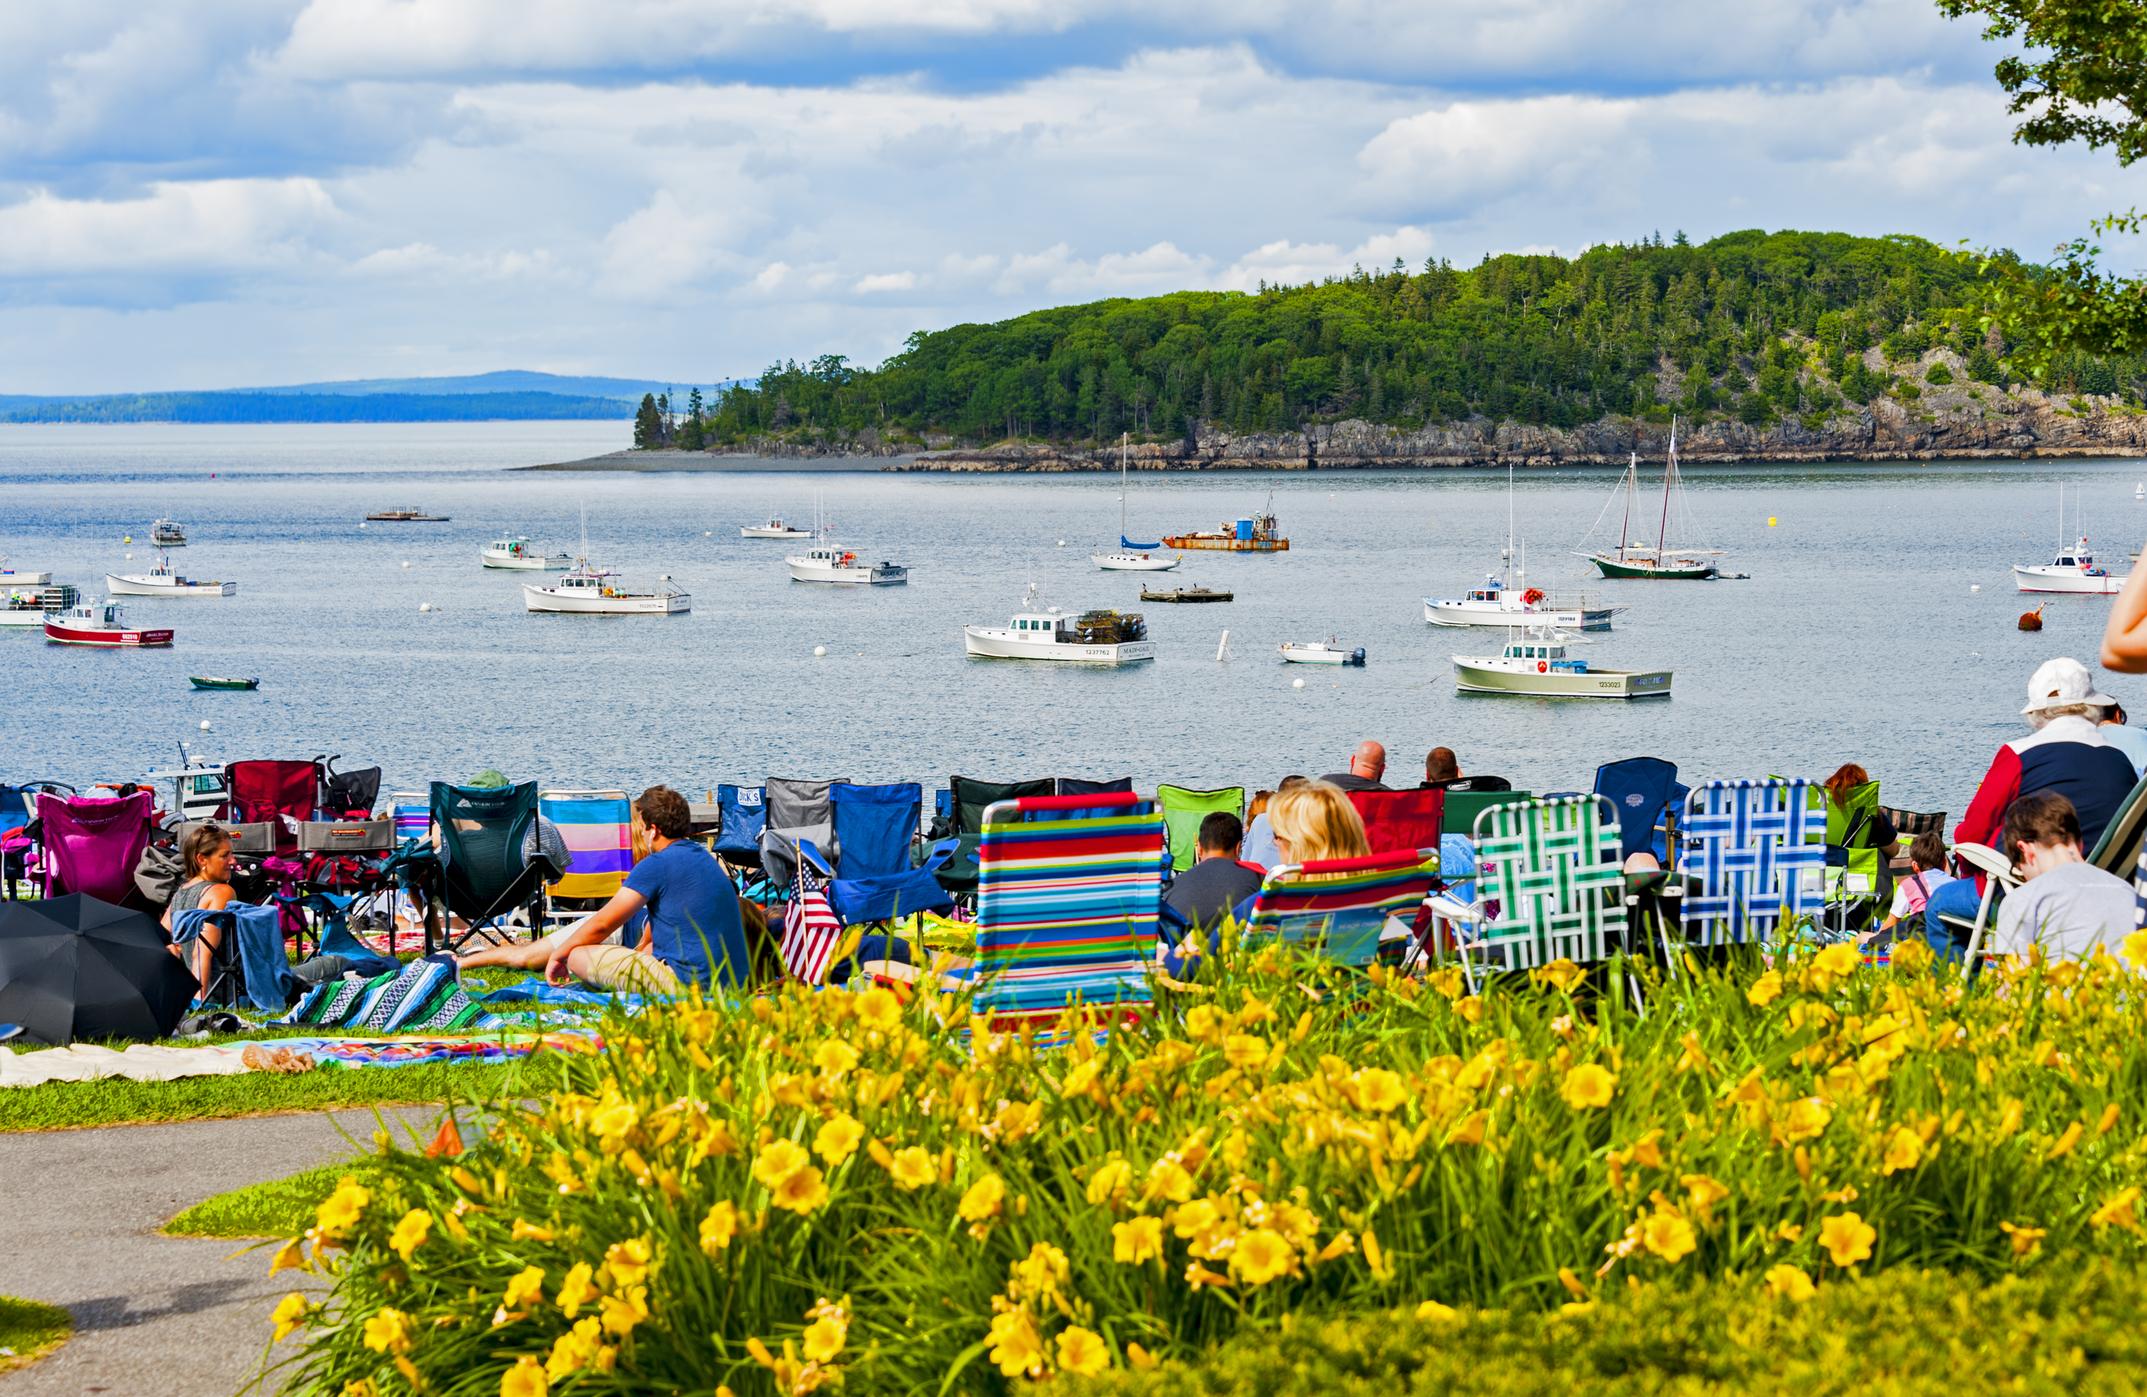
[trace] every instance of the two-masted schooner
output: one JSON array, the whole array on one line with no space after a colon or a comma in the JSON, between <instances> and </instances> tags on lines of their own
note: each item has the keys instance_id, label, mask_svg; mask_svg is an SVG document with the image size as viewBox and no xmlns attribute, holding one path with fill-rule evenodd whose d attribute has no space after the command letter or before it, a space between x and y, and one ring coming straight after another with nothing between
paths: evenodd
<instances>
[{"instance_id":1,"label":"two-masted schooner","mask_svg":"<svg viewBox=\"0 0 2147 1397\"><path fill-rule=\"evenodd\" d=\"M1674 418L1665 471L1657 543L1651 546L1633 536L1633 508L1638 499L1636 450L1606 510L1622 501L1623 507L1619 541L1615 549L1578 553L1594 562L1604 577L1667 580L1702 580L1718 576L1717 560L1724 552L1699 545L1669 545L1669 525L1675 504L1681 527L1696 533L1683 493L1677 462L1677 422ZM1640 526L1644 530L1644 512Z\"/></svg>"}]
</instances>

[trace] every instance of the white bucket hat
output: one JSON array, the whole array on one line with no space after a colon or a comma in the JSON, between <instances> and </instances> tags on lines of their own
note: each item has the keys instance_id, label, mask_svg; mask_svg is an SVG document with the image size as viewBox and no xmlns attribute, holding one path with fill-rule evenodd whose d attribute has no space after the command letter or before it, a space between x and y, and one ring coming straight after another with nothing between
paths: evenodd
<instances>
[{"instance_id":1,"label":"white bucket hat","mask_svg":"<svg viewBox=\"0 0 2147 1397\"><path fill-rule=\"evenodd\" d=\"M2028 685L2029 702L2022 712L2026 716L2054 707L2082 704L2107 708L2117 704L2117 699L2095 691L2092 676L2086 667L2076 660L2062 657L2044 662L2035 672Z\"/></svg>"}]
</instances>

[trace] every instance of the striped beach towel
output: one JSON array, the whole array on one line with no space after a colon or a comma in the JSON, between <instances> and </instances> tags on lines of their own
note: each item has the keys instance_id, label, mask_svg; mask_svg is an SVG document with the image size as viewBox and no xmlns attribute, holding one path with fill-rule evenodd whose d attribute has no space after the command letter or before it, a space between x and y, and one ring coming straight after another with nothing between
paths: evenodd
<instances>
[{"instance_id":1,"label":"striped beach towel","mask_svg":"<svg viewBox=\"0 0 2147 1397\"><path fill-rule=\"evenodd\" d=\"M799 858L793 882L793 895L784 912L784 928L780 949L788 975L808 985L818 985L825 979L843 928L831 907L827 895L827 880L812 871L809 859Z\"/></svg>"},{"instance_id":2,"label":"striped beach towel","mask_svg":"<svg viewBox=\"0 0 2147 1397\"><path fill-rule=\"evenodd\" d=\"M624 791L584 791L560 790L539 793L539 814L555 826L571 856L571 869L548 888L553 895L565 898L609 898L619 892L632 866L631 837L632 804Z\"/></svg>"},{"instance_id":3,"label":"striped beach towel","mask_svg":"<svg viewBox=\"0 0 2147 1397\"><path fill-rule=\"evenodd\" d=\"M1407 928L1436 878L1439 862L1435 850L1381 853L1361 858L1309 862L1296 871L1271 875L1256 897L1241 942L1246 948L1268 943L1295 946L1343 966L1368 967L1377 958L1390 918Z\"/></svg>"},{"instance_id":4,"label":"striped beach towel","mask_svg":"<svg viewBox=\"0 0 2147 1397\"><path fill-rule=\"evenodd\" d=\"M977 960L967 973L974 987L973 1011L999 1024L1055 1017L1069 1005L1140 1007L1152 1002L1145 952L1156 944L1165 820L1153 802L1128 792L1025 798L990 807L978 848Z\"/></svg>"},{"instance_id":5,"label":"striped beach towel","mask_svg":"<svg viewBox=\"0 0 2147 1397\"><path fill-rule=\"evenodd\" d=\"M397 972L366 979L350 977L324 982L308 993L276 1023L358 1028L377 1033L434 1033L507 1027L511 1021L487 1011L462 990L453 957L442 952L410 963Z\"/></svg>"}]
</instances>

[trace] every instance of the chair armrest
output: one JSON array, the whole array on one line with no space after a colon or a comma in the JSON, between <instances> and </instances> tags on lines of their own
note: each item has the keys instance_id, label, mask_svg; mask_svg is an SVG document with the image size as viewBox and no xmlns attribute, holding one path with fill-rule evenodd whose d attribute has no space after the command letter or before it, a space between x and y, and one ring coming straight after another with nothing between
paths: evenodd
<instances>
[{"instance_id":1,"label":"chair armrest","mask_svg":"<svg viewBox=\"0 0 2147 1397\"><path fill-rule=\"evenodd\" d=\"M1986 874L1997 878L2008 885L2016 885L2019 881L2013 872L2012 862L2003 853L1986 845L1964 842L1953 846L1950 852L1955 857Z\"/></svg>"}]
</instances>

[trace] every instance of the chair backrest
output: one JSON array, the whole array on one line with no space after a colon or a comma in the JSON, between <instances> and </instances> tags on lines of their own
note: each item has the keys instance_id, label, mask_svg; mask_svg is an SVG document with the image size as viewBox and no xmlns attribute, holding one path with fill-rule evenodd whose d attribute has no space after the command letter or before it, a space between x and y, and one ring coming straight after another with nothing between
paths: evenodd
<instances>
[{"instance_id":1,"label":"chair backrest","mask_svg":"<svg viewBox=\"0 0 2147 1397\"><path fill-rule=\"evenodd\" d=\"M1079 778L1059 778L1056 783L1056 795L1081 795L1103 793L1129 793L1135 790L1133 779L1129 777L1115 780L1094 780Z\"/></svg>"},{"instance_id":2,"label":"chair backrest","mask_svg":"<svg viewBox=\"0 0 2147 1397\"><path fill-rule=\"evenodd\" d=\"M1004 801L1049 797L1056 794L1056 781L1049 779L996 783L950 775L949 792L956 823L956 835L975 835L980 833L983 814L990 805Z\"/></svg>"},{"instance_id":3,"label":"chair backrest","mask_svg":"<svg viewBox=\"0 0 2147 1397\"><path fill-rule=\"evenodd\" d=\"M574 898L608 898L619 892L632 867L631 802L624 790L558 790L539 793L539 814L555 826L572 856L571 867L548 886L555 896Z\"/></svg>"},{"instance_id":4,"label":"chair backrest","mask_svg":"<svg viewBox=\"0 0 2147 1397\"><path fill-rule=\"evenodd\" d=\"M2142 780L2135 786L2099 838L2088 862L2106 872L2130 879L2140 854L2143 832L2147 830L2147 780Z\"/></svg>"},{"instance_id":5,"label":"chair backrest","mask_svg":"<svg viewBox=\"0 0 2147 1397\"><path fill-rule=\"evenodd\" d=\"M1435 788L1384 792L1354 791L1346 793L1364 825L1372 854L1439 848L1447 791Z\"/></svg>"},{"instance_id":6,"label":"chair backrest","mask_svg":"<svg viewBox=\"0 0 2147 1397\"><path fill-rule=\"evenodd\" d=\"M232 763L225 769L233 820L240 823L268 823L275 827L278 852L296 850L298 832L290 823L318 819L320 792L320 768L316 761L251 760Z\"/></svg>"},{"instance_id":7,"label":"chair backrest","mask_svg":"<svg viewBox=\"0 0 2147 1397\"><path fill-rule=\"evenodd\" d=\"M1677 782L1677 765L1654 757L1638 757L1601 765L1596 772L1593 794L1609 799L1617 816L1621 839L1621 858L1657 850L1656 830L1666 809L1670 809L1686 789Z\"/></svg>"},{"instance_id":8,"label":"chair backrest","mask_svg":"<svg viewBox=\"0 0 2147 1397\"><path fill-rule=\"evenodd\" d=\"M429 792L405 792L390 792L389 801L394 821L394 837L398 847L413 838L424 841L429 839L431 824L431 808Z\"/></svg>"},{"instance_id":9,"label":"chair backrest","mask_svg":"<svg viewBox=\"0 0 2147 1397\"><path fill-rule=\"evenodd\" d=\"M1772 935L1784 918L1818 913L1823 905L1825 812L1812 797L1821 788L1809 781L1771 778L1763 780L1715 781L1694 789L1688 799L1681 833L1687 851L1679 866L1701 889L1683 898L1683 928L1688 943L1709 946L1761 941Z\"/></svg>"},{"instance_id":10,"label":"chair backrest","mask_svg":"<svg viewBox=\"0 0 2147 1397\"><path fill-rule=\"evenodd\" d=\"M1151 1002L1147 964L1157 939L1163 819L1154 802L1131 793L1016 798L993 803L984 814L978 847L977 956L968 976L975 987L973 1010L997 1024L1054 1017L1069 1005L1137 1007Z\"/></svg>"},{"instance_id":11,"label":"chair backrest","mask_svg":"<svg viewBox=\"0 0 2147 1397\"><path fill-rule=\"evenodd\" d=\"M324 804L337 815L353 815L361 812L370 813L378 797L383 771L377 767L338 772L333 767L334 758L326 758L324 769Z\"/></svg>"},{"instance_id":12,"label":"chair backrest","mask_svg":"<svg viewBox=\"0 0 2147 1397\"><path fill-rule=\"evenodd\" d=\"M1473 833L1478 815L1484 810L1496 805L1531 800L1532 794L1526 791L1496 792L1459 790L1448 788L1444 807L1442 833L1468 835Z\"/></svg>"},{"instance_id":13,"label":"chair backrest","mask_svg":"<svg viewBox=\"0 0 2147 1397\"><path fill-rule=\"evenodd\" d=\"M1255 900L1240 945L1284 944L1306 950L1339 964L1366 968L1377 958L1382 934L1391 917L1409 924L1438 876L1439 858L1435 840L1431 847L1374 854L1369 857L1309 862L1301 866L1283 864L1269 871Z\"/></svg>"},{"instance_id":14,"label":"chair backrest","mask_svg":"<svg viewBox=\"0 0 2147 1397\"><path fill-rule=\"evenodd\" d=\"M761 836L766 824L766 806L763 788L718 785L719 828L713 849L718 855L729 855L740 861L759 862Z\"/></svg>"},{"instance_id":15,"label":"chair backrest","mask_svg":"<svg viewBox=\"0 0 2147 1397\"><path fill-rule=\"evenodd\" d=\"M910 870L910 844L918 832L922 803L922 787L917 782L870 786L835 782L829 792L834 837L839 853L837 868L840 878L851 880L888 876Z\"/></svg>"},{"instance_id":16,"label":"chair backrest","mask_svg":"<svg viewBox=\"0 0 2147 1397\"><path fill-rule=\"evenodd\" d=\"M1472 837L1483 866L1478 900L1499 905L1498 915L1484 923L1484 942L1499 952L1505 969L1521 969L1563 958L1586 965L1624 947L1626 927L1621 860L1622 831L1612 799L1592 794L1565 798L1507 802L1479 812Z\"/></svg>"},{"instance_id":17,"label":"chair backrest","mask_svg":"<svg viewBox=\"0 0 2147 1397\"><path fill-rule=\"evenodd\" d=\"M830 789L837 783L848 783L848 778L834 778L826 780L805 780L770 778L763 789L767 826L774 828L793 828L831 824L833 816L829 796Z\"/></svg>"},{"instance_id":18,"label":"chair backrest","mask_svg":"<svg viewBox=\"0 0 2147 1397\"><path fill-rule=\"evenodd\" d=\"M32 818L28 792L22 787L0 785L0 834L26 826Z\"/></svg>"},{"instance_id":19,"label":"chair backrest","mask_svg":"<svg viewBox=\"0 0 2147 1397\"><path fill-rule=\"evenodd\" d=\"M155 797L147 790L109 799L66 797L44 792L36 796L36 817L44 823L40 843L49 896L80 893L118 905L134 885L134 873L153 832L150 823Z\"/></svg>"},{"instance_id":20,"label":"chair backrest","mask_svg":"<svg viewBox=\"0 0 2147 1397\"><path fill-rule=\"evenodd\" d=\"M1454 792L1477 793L1511 793L1513 788L1510 779L1494 775L1479 775L1457 778L1439 783L1440 788Z\"/></svg>"},{"instance_id":21,"label":"chair backrest","mask_svg":"<svg viewBox=\"0 0 2147 1397\"><path fill-rule=\"evenodd\" d=\"M1245 790L1242 786L1209 790L1201 790L1161 784L1157 789L1157 798L1162 810L1172 869L1182 872L1197 861L1197 835L1200 824L1209 813L1224 812L1242 817L1245 801Z\"/></svg>"},{"instance_id":22,"label":"chair backrest","mask_svg":"<svg viewBox=\"0 0 2147 1397\"><path fill-rule=\"evenodd\" d=\"M1907 811L1881 805L1878 810L1889 820L1903 840L1909 840L1920 834L1931 833L1944 837L1948 812L1927 813Z\"/></svg>"},{"instance_id":23,"label":"chair backrest","mask_svg":"<svg viewBox=\"0 0 2147 1397\"><path fill-rule=\"evenodd\" d=\"M540 853L525 860L524 849L537 817L539 791L535 782L492 788L463 787L435 781L430 788L431 819L441 839L443 878L449 910L469 921L488 920L524 903L537 891L537 885L559 873Z\"/></svg>"}]
</instances>

